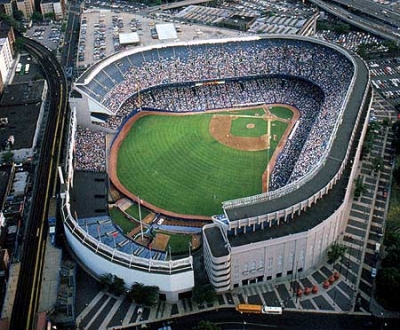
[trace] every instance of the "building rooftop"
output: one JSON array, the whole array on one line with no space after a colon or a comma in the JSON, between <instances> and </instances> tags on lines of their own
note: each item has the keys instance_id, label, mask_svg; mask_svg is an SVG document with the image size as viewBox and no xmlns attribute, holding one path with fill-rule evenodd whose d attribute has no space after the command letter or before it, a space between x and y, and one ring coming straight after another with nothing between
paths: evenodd
<instances>
[{"instance_id":1,"label":"building rooftop","mask_svg":"<svg viewBox=\"0 0 400 330\"><path fill-rule=\"evenodd\" d=\"M34 82L8 85L5 90L0 105L0 118L2 118L2 123L0 131L0 144L2 149L4 147L4 143L8 140L10 136L14 137L13 149L31 148L36 129L42 101L41 98L44 86L44 80Z\"/></svg>"},{"instance_id":2,"label":"building rooftop","mask_svg":"<svg viewBox=\"0 0 400 330\"><path fill-rule=\"evenodd\" d=\"M6 23L1 21L0 22L0 38L7 38L9 32L11 27ZM0 4L7 4L11 2L11 1L4 0L0 0Z\"/></svg>"},{"instance_id":3,"label":"building rooftop","mask_svg":"<svg viewBox=\"0 0 400 330\"><path fill-rule=\"evenodd\" d=\"M8 186L11 173L12 166L8 165L3 165L1 166L0 167L0 200L2 208L3 208L6 197L7 189Z\"/></svg>"},{"instance_id":4,"label":"building rooftop","mask_svg":"<svg viewBox=\"0 0 400 330\"><path fill-rule=\"evenodd\" d=\"M12 84L8 85L4 91L2 98L0 102L0 106L18 105L23 104L29 103L33 103L41 101L44 85L44 80L39 80L37 81L31 81L26 83L22 83Z\"/></svg>"},{"instance_id":5,"label":"building rooftop","mask_svg":"<svg viewBox=\"0 0 400 330\"><path fill-rule=\"evenodd\" d=\"M214 257L220 257L229 255L229 252L227 248L226 244L223 239L221 239L222 234L219 227L212 227L204 229L204 232L207 237L207 242L209 243L211 251Z\"/></svg>"}]
</instances>

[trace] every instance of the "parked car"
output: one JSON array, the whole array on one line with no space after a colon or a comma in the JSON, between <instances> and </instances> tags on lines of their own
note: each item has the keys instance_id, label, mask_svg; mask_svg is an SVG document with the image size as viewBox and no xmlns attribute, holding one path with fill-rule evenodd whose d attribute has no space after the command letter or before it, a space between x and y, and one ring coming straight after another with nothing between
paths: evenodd
<instances>
[{"instance_id":1,"label":"parked car","mask_svg":"<svg viewBox=\"0 0 400 330\"><path fill-rule=\"evenodd\" d=\"M376 268L372 268L371 273L371 277L374 278L375 278L377 273L377 269Z\"/></svg>"}]
</instances>

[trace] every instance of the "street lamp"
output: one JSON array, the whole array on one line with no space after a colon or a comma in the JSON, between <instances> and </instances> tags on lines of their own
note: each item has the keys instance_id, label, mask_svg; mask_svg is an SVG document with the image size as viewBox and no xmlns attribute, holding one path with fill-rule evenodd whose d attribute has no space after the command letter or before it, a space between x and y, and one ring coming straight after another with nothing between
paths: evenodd
<instances>
[{"instance_id":1,"label":"street lamp","mask_svg":"<svg viewBox=\"0 0 400 330\"><path fill-rule=\"evenodd\" d=\"M379 329L383 330L382 329L387 326L387 324L385 322L384 315L382 311L381 313L381 319L382 317L381 328Z\"/></svg>"}]
</instances>

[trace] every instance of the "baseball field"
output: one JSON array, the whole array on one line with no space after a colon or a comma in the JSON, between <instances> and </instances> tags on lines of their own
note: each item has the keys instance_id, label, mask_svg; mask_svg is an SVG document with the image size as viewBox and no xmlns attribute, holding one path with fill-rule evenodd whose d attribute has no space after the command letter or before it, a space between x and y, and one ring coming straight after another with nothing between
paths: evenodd
<instances>
[{"instance_id":1,"label":"baseball field","mask_svg":"<svg viewBox=\"0 0 400 330\"><path fill-rule=\"evenodd\" d=\"M137 196L151 206L177 214L208 216L222 213L221 202L228 200L263 193L263 182L268 164L276 155L275 151L281 149L298 116L297 110L287 106L259 106L251 108L207 112L199 114L188 113L182 114L148 112L132 118L128 129L120 133L119 142L114 144L117 150L110 154L117 158L110 162L110 172L115 171L115 175L110 174L111 180L118 188Z\"/></svg>"}]
</instances>

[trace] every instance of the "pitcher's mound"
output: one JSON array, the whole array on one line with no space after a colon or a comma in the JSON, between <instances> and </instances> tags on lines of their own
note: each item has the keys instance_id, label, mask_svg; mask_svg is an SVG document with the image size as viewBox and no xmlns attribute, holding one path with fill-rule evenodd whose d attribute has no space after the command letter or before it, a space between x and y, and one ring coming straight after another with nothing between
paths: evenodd
<instances>
[{"instance_id":1,"label":"pitcher's mound","mask_svg":"<svg viewBox=\"0 0 400 330\"><path fill-rule=\"evenodd\" d=\"M255 125L254 123L250 123L246 125L246 128L248 129L252 129L256 126Z\"/></svg>"}]
</instances>

